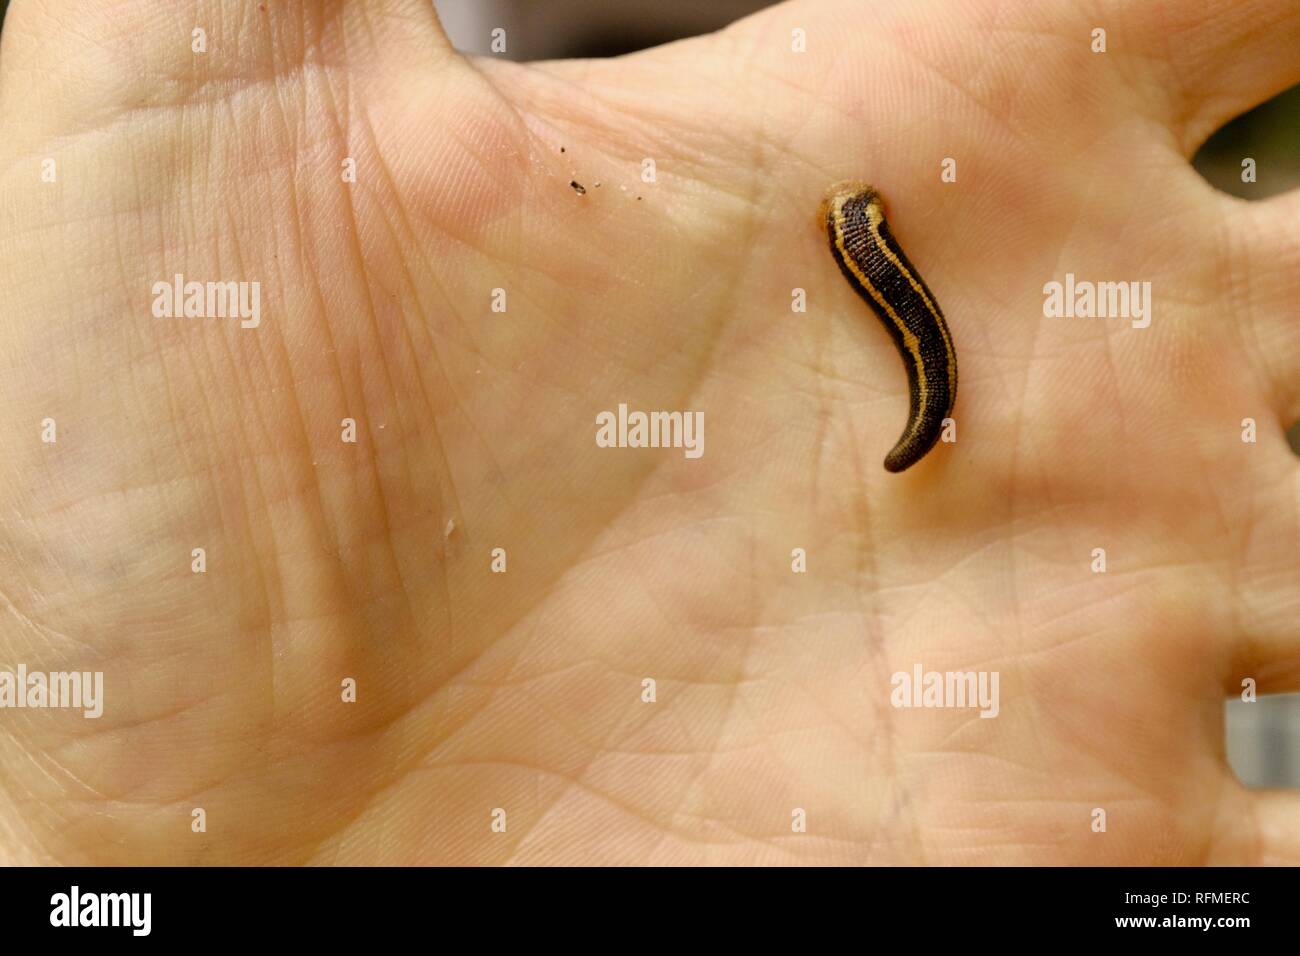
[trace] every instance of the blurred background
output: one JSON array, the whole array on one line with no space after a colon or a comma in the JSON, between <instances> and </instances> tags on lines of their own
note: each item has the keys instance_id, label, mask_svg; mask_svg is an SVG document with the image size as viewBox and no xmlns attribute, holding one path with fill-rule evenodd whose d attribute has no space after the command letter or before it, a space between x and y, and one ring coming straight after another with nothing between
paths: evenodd
<instances>
[{"instance_id":1,"label":"blurred background","mask_svg":"<svg viewBox=\"0 0 1300 956\"><path fill-rule=\"evenodd\" d=\"M769 4L768 0L472 0L434 0L443 23L455 47L469 54L502 55L514 60L614 56L716 29ZM1296 87L1237 119L1211 137L1194 158L1194 167L1220 190L1249 199L1258 199L1300 187L1300 87ZM1227 701L1227 749L1234 771L1249 786L1300 787L1300 694L1260 697L1257 703ZM1247 156L1257 163L1257 183L1241 183L1241 162ZM505 29L508 49L503 55L491 53L492 30ZM1288 433L1293 447L1300 455L1299 423ZM8 6L8 0L0 0L0 17Z\"/></svg>"}]
</instances>

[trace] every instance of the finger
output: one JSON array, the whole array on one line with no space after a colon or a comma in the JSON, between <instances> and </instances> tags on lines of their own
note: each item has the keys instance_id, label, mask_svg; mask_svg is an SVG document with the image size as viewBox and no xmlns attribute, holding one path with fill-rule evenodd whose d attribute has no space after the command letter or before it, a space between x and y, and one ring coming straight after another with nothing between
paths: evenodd
<instances>
[{"instance_id":1,"label":"finger","mask_svg":"<svg viewBox=\"0 0 1300 956\"><path fill-rule=\"evenodd\" d=\"M1292 0L1242 0L1229 4L1208 4L1184 0L1163 6L1135 0L1127 13L1133 19L1126 25L1122 18L1111 32L1115 52L1125 51L1127 30L1133 32L1131 49L1148 63L1161 87L1172 92L1170 120L1185 155L1189 157L1206 138L1224 123L1300 81L1300 6Z\"/></svg>"},{"instance_id":2,"label":"finger","mask_svg":"<svg viewBox=\"0 0 1300 956\"><path fill-rule=\"evenodd\" d=\"M1239 408L1243 440L1253 428L1255 441L1236 445L1238 454L1256 459L1248 471L1250 487L1241 489L1247 532L1241 536L1234 583L1238 609L1238 653L1230 683L1235 690L1246 677L1254 681L1259 694L1300 691L1300 589L1296 582L1296 541L1300 539L1300 468L1285 433L1300 420L1300 261L1300 194L1292 193L1253 203L1223 195L1219 198L1222 221L1219 259L1224 321L1231 323L1232 331L1262 388L1259 408ZM1224 426L1237 428L1235 419Z\"/></svg>"},{"instance_id":3,"label":"finger","mask_svg":"<svg viewBox=\"0 0 1300 956\"><path fill-rule=\"evenodd\" d=\"M1300 193L1292 193L1254 202L1221 196L1222 236L1219 267L1230 315L1224 316L1237 324L1242 344L1263 382L1276 421L1259 423L1261 429L1270 428L1280 433L1300 420Z\"/></svg>"},{"instance_id":4,"label":"finger","mask_svg":"<svg viewBox=\"0 0 1300 956\"><path fill-rule=\"evenodd\" d=\"M1279 790L1275 791L1262 791L1250 794L1250 804L1253 810L1253 847L1248 847L1246 864L1291 866L1300 865L1300 792Z\"/></svg>"},{"instance_id":5,"label":"finger","mask_svg":"<svg viewBox=\"0 0 1300 956\"><path fill-rule=\"evenodd\" d=\"M1252 475L1247 507L1251 513L1247 532L1242 535L1242 555L1233 582L1236 595L1236 628L1239 635L1231 669L1226 676L1225 692L1238 694L1247 679L1253 681L1257 694L1273 694L1300 691L1300 608L1300 588L1296 581L1296 541L1300 539L1300 465L1293 457L1279 463L1273 474Z\"/></svg>"}]
</instances>

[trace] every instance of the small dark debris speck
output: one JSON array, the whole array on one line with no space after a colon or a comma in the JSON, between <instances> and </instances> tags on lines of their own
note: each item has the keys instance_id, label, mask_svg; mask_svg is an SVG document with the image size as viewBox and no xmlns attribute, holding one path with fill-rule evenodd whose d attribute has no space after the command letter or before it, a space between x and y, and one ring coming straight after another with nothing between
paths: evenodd
<instances>
[{"instance_id":1,"label":"small dark debris speck","mask_svg":"<svg viewBox=\"0 0 1300 956\"><path fill-rule=\"evenodd\" d=\"M580 184L575 180L571 180L570 185L578 195L585 195L587 191L585 187Z\"/></svg>"}]
</instances>

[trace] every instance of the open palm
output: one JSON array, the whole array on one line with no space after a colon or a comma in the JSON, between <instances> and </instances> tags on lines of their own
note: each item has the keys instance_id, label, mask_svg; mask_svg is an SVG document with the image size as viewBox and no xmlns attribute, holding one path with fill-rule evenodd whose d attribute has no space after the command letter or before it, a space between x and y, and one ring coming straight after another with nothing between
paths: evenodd
<instances>
[{"instance_id":1,"label":"open palm","mask_svg":"<svg viewBox=\"0 0 1300 956\"><path fill-rule=\"evenodd\" d=\"M1300 14L1264 0L1218 15L1119 2L1095 23L1075 4L789 2L711 36L612 61L514 64L457 57L420 0L256 4L14 0L0 58L0 666L104 672L104 717L63 710L0 710L0 846L11 862L1224 863L1300 860L1300 804L1241 790L1223 760L1221 699L1249 676L1267 693L1299 687L1298 468L1282 430L1300 414L1300 210L1294 196L1248 205L1214 193L1186 157L1220 123L1299 79ZM945 308L962 366L955 436L901 476L880 467L906 416L906 377L886 334L839 275L814 216L827 185L868 178L884 193L895 232ZM597 447L596 415L619 408L703 412L704 450ZM1150 281L1152 321L1043 317L1045 282ZM154 316L154 283L259 281L261 322ZM893 707L894 673L998 672L999 712Z\"/></svg>"}]
</instances>

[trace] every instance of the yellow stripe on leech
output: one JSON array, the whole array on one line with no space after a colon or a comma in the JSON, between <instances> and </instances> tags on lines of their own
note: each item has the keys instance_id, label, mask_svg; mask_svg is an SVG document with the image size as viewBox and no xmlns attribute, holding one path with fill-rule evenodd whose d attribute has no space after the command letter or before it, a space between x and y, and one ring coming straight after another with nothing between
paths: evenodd
<instances>
[{"instance_id":1,"label":"yellow stripe on leech","mask_svg":"<svg viewBox=\"0 0 1300 956\"><path fill-rule=\"evenodd\" d=\"M909 423L909 427L900 444L904 444L913 440L919 427L924 420L927 402L925 369L919 350L919 341L868 278L846 248L844 234L845 219L843 211L845 197L836 197L833 219L836 245L844 262L860 284L882 308L899 329L905 346L912 358L918 381L919 402L918 413ZM872 232L877 250L889 253L877 232ZM877 204L871 203L868 207L868 216ZM889 257L897 266L897 260Z\"/></svg>"},{"instance_id":2,"label":"yellow stripe on leech","mask_svg":"<svg viewBox=\"0 0 1300 956\"><path fill-rule=\"evenodd\" d=\"M949 333L938 309L926 293L924 287L892 252L884 241L880 234L880 227L883 220L883 212L878 202L874 201L867 206L867 214L870 230L878 248L908 281L919 296L935 320L943 339L946 353L950 401L955 389L955 356Z\"/></svg>"}]
</instances>

